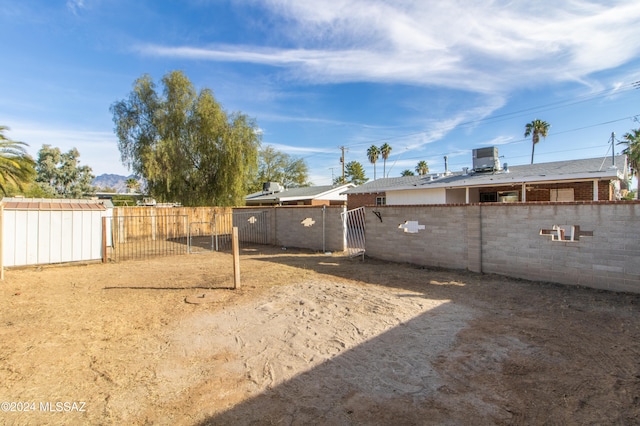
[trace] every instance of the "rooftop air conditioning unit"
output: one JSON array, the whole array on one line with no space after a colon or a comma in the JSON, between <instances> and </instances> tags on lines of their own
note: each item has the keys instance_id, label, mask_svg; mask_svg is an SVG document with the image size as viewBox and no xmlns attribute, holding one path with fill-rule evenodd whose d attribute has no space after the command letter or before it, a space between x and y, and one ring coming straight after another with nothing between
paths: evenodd
<instances>
[{"instance_id":1,"label":"rooftop air conditioning unit","mask_svg":"<svg viewBox=\"0 0 640 426\"><path fill-rule=\"evenodd\" d=\"M498 148L494 146L494 147L481 148L473 150L473 169L475 172L490 171L496 171L500 169L500 166L498 154Z\"/></svg>"},{"instance_id":2,"label":"rooftop air conditioning unit","mask_svg":"<svg viewBox=\"0 0 640 426\"><path fill-rule=\"evenodd\" d=\"M273 193L282 192L284 188L278 183L276 182L265 182L264 184L263 182L262 192L265 193Z\"/></svg>"}]
</instances>

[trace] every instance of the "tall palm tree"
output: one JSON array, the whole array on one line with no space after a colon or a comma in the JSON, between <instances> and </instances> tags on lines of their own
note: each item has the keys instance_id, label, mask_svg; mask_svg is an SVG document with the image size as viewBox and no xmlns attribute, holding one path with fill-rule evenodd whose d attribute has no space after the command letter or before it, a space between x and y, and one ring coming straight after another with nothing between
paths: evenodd
<instances>
[{"instance_id":1,"label":"tall palm tree","mask_svg":"<svg viewBox=\"0 0 640 426\"><path fill-rule=\"evenodd\" d=\"M425 175L429 172L429 168L427 162L423 160L419 161L415 169L419 176Z\"/></svg>"},{"instance_id":2,"label":"tall palm tree","mask_svg":"<svg viewBox=\"0 0 640 426\"><path fill-rule=\"evenodd\" d=\"M376 163L380 155L380 151L379 148L374 145L372 145L367 151L367 155L369 160L374 166L374 181L376 178Z\"/></svg>"},{"instance_id":3,"label":"tall palm tree","mask_svg":"<svg viewBox=\"0 0 640 426\"><path fill-rule=\"evenodd\" d=\"M625 144L626 148L621 152L627 156L632 178L634 177L638 178L640 175L640 129L635 129L623 135L623 141L619 142L619 144ZM636 198L640 199L640 182L636 189Z\"/></svg>"},{"instance_id":4,"label":"tall palm tree","mask_svg":"<svg viewBox=\"0 0 640 426\"><path fill-rule=\"evenodd\" d=\"M383 159L383 177L387 177L386 174L386 162L392 150L392 147L386 143L384 143L380 148L380 153Z\"/></svg>"},{"instance_id":5,"label":"tall palm tree","mask_svg":"<svg viewBox=\"0 0 640 426\"><path fill-rule=\"evenodd\" d=\"M128 191L129 192L133 192L138 189L140 185L137 179L131 177L126 179L125 185Z\"/></svg>"},{"instance_id":6,"label":"tall palm tree","mask_svg":"<svg viewBox=\"0 0 640 426\"><path fill-rule=\"evenodd\" d=\"M35 175L35 161L26 153L25 146L29 146L22 142L13 141L5 137L3 133L9 129L5 126L0 126L0 189L6 196L8 187L14 186L21 190L24 190L25 185L29 183Z\"/></svg>"},{"instance_id":7,"label":"tall palm tree","mask_svg":"<svg viewBox=\"0 0 640 426\"><path fill-rule=\"evenodd\" d=\"M534 154L535 146L539 141L541 136L546 138L550 124L542 120L537 119L527 124L526 123L524 137L532 136L532 146L531 165L534 161Z\"/></svg>"}]
</instances>

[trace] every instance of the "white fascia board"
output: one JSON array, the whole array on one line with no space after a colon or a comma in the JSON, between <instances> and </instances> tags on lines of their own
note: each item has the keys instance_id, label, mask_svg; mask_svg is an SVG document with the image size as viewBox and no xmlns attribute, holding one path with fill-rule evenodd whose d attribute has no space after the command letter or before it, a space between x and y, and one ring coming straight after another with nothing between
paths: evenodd
<instances>
[{"instance_id":1,"label":"white fascia board","mask_svg":"<svg viewBox=\"0 0 640 426\"><path fill-rule=\"evenodd\" d=\"M501 179L502 175L495 180L479 179L474 183L474 179L467 179L457 182L436 182L420 185L415 185L389 188L385 191L406 190L416 190L434 188L454 188L477 187L530 184L543 182L548 183L563 182L588 181L606 179L620 179L617 170L606 170L608 171L579 173L568 175L544 175L528 176L510 179Z\"/></svg>"}]
</instances>

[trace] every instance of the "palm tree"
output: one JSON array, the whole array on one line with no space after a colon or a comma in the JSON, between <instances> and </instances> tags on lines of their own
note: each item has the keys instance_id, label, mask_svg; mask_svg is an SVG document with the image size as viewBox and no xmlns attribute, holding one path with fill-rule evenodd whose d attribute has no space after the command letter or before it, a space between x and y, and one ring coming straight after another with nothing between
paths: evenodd
<instances>
[{"instance_id":1,"label":"palm tree","mask_svg":"<svg viewBox=\"0 0 640 426\"><path fill-rule=\"evenodd\" d=\"M9 128L5 126L0 126L0 190L6 195L9 186L16 186L19 190L24 190L25 184L29 183L35 175L35 161L26 153L25 146L29 146L22 142L13 141L5 137L3 132Z\"/></svg>"},{"instance_id":2,"label":"palm tree","mask_svg":"<svg viewBox=\"0 0 640 426\"><path fill-rule=\"evenodd\" d=\"M539 141L541 136L546 138L550 126L547 122L537 119L527 124L526 123L524 137L532 136L532 146L531 165L534 161L534 154L535 146Z\"/></svg>"},{"instance_id":3,"label":"palm tree","mask_svg":"<svg viewBox=\"0 0 640 426\"><path fill-rule=\"evenodd\" d=\"M408 176L415 176L415 173L412 171L408 169L405 169L405 170L401 172L401 176L405 177Z\"/></svg>"},{"instance_id":4,"label":"palm tree","mask_svg":"<svg viewBox=\"0 0 640 426\"><path fill-rule=\"evenodd\" d=\"M636 177L637 179L640 175L640 129L635 129L623 135L624 140L618 143L621 144L625 144L626 148L621 152L627 156L631 172L631 178ZM640 182L636 189L636 198L640 199Z\"/></svg>"},{"instance_id":5,"label":"palm tree","mask_svg":"<svg viewBox=\"0 0 640 426\"><path fill-rule=\"evenodd\" d=\"M383 159L383 177L387 177L386 174L386 162L392 150L392 147L386 143L384 143L380 148L380 153Z\"/></svg>"},{"instance_id":6,"label":"palm tree","mask_svg":"<svg viewBox=\"0 0 640 426\"><path fill-rule=\"evenodd\" d=\"M421 160L417 165L415 169L416 172L421 176L426 174L429 172L429 168L427 162L423 160Z\"/></svg>"},{"instance_id":7,"label":"palm tree","mask_svg":"<svg viewBox=\"0 0 640 426\"><path fill-rule=\"evenodd\" d=\"M128 190L128 192L132 192L139 188L140 185L136 178L129 177L131 178L127 178L125 183L126 187Z\"/></svg>"},{"instance_id":8,"label":"palm tree","mask_svg":"<svg viewBox=\"0 0 640 426\"><path fill-rule=\"evenodd\" d=\"M374 145L372 145L367 151L367 155L369 160L374 166L374 181L376 178L376 163L379 157L380 153L380 152L379 148Z\"/></svg>"}]
</instances>

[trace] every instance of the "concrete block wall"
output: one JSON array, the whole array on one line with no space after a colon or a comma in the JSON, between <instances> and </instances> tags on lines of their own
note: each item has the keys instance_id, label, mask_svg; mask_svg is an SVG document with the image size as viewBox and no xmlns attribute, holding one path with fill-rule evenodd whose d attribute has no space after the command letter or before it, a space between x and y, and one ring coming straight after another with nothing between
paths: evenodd
<instances>
[{"instance_id":1,"label":"concrete block wall","mask_svg":"<svg viewBox=\"0 0 640 426\"><path fill-rule=\"evenodd\" d=\"M285 247L300 248L321 251L341 252L346 250L341 213L347 209L343 206L320 206L285 206L254 208L238 208L238 211L267 211L270 219L269 231L271 244Z\"/></svg>"},{"instance_id":2,"label":"concrete block wall","mask_svg":"<svg viewBox=\"0 0 640 426\"><path fill-rule=\"evenodd\" d=\"M441 206L380 206L366 208L366 254L372 257L399 262L406 262L418 265L442 267L456 269L467 269L471 263L477 268L478 261L476 253L472 254L470 263L468 233L468 215L472 216L471 220L477 220L477 210L470 210L465 206L449 206L445 208ZM417 221L419 226L424 226L424 229L414 233L405 232L401 226L408 221ZM380 214L380 218L372 212L375 210ZM470 242L477 246L477 241Z\"/></svg>"},{"instance_id":3,"label":"concrete block wall","mask_svg":"<svg viewBox=\"0 0 640 426\"><path fill-rule=\"evenodd\" d=\"M546 281L618 291L640 292L640 202L601 202L547 203L529 204L492 204L420 206L388 206L368 207L366 211L366 253L372 257L393 261L498 274L525 279ZM578 241L553 241L551 235L539 235L542 229L552 229L554 224L562 227L579 226L581 231L591 231L593 236L580 236ZM409 220L425 226L416 233L407 233L397 226ZM382 221L374 214L374 210L380 214Z\"/></svg>"},{"instance_id":4,"label":"concrete block wall","mask_svg":"<svg viewBox=\"0 0 640 426\"><path fill-rule=\"evenodd\" d=\"M572 203L531 205L483 206L483 237L492 236L483 240L483 272L495 273L534 280L539 280L619 291L640 292L640 204L636 203ZM578 241L553 241L550 235L539 235L541 229L550 229L555 225L564 226L578 225L581 231L592 231L594 236L580 236Z\"/></svg>"}]
</instances>

